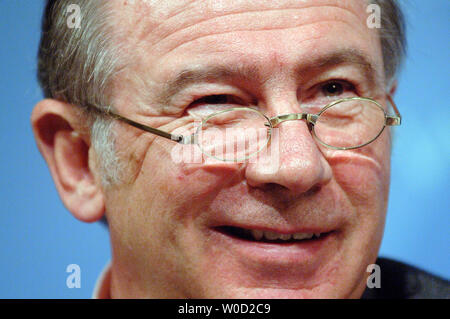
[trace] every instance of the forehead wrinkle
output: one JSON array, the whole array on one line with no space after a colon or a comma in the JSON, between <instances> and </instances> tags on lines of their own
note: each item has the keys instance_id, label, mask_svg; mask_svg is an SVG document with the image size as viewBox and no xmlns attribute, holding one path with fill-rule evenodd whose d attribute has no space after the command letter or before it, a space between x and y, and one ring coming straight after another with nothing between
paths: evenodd
<instances>
[{"instance_id":1,"label":"forehead wrinkle","mask_svg":"<svg viewBox=\"0 0 450 319\"><path fill-rule=\"evenodd\" d=\"M252 4L252 1L245 1L246 6L239 6L237 1L230 2L226 1L219 5L214 4L219 1L200 1L190 1L186 6L178 6L174 12L167 16L158 24L146 29L145 34L155 33L161 38L165 38L181 30L215 19L234 15L263 12L289 10L301 10L306 8L325 7L331 7L338 8L349 11L355 15L359 15L349 3L348 1L333 1L329 0L319 1L315 1L311 3L295 1L290 2L284 1L280 4L275 1L266 2L262 1ZM175 19L175 27L173 22Z\"/></svg>"},{"instance_id":2,"label":"forehead wrinkle","mask_svg":"<svg viewBox=\"0 0 450 319\"><path fill-rule=\"evenodd\" d=\"M162 42L170 41L170 38L181 32L186 33L181 35L181 40L185 41L199 31L212 28L199 27L200 24L210 20L241 13L252 13L288 9L309 9L319 7L339 8L359 17L364 10L359 10L360 1L344 1L322 0L310 1L284 1L280 3L275 1L225 1L217 6L216 1L197 0L193 1L164 1L170 4L164 5L162 9L153 1L145 1L146 5L140 5L144 9L131 10L138 5L125 6L119 0L116 7L120 20L124 20L121 41L128 44L130 51L148 53L150 45L155 47L151 48L153 55L157 55L158 49L156 45L160 46ZM211 20L214 29L224 26L219 23L215 25ZM251 23L261 23L260 19L251 19ZM160 9L164 13L157 13ZM294 15L300 17L302 13Z\"/></svg>"},{"instance_id":3,"label":"forehead wrinkle","mask_svg":"<svg viewBox=\"0 0 450 319\"><path fill-rule=\"evenodd\" d=\"M116 18L121 27L122 36L120 40L127 44L130 49L135 50L142 44L151 45L155 43L160 39L164 38L166 33L175 28L174 32L176 32L178 26L184 18L179 16L188 13L188 21L194 21L196 20L189 16L192 12L191 8L203 8L203 0L175 0L132 0L118 1L115 2L115 8ZM198 10L197 15L202 16L198 13L203 12Z\"/></svg>"},{"instance_id":4,"label":"forehead wrinkle","mask_svg":"<svg viewBox=\"0 0 450 319\"><path fill-rule=\"evenodd\" d=\"M196 1L182 0L175 1L164 0L165 5L161 9L158 0L132 0L133 5L125 5L126 1L117 1L115 6L119 21L121 25L120 40L127 47L129 52L134 52L134 65L151 51L153 57L159 56L158 52L165 54L186 43L206 35L205 30L216 30L219 35L232 30L218 30L217 28L226 28L235 27L234 23L214 23L210 20L238 14L250 14L259 12L278 11L297 9L297 10L312 9L320 7L341 9L361 18L361 11L357 8L361 2L324 0L309 1L284 1L280 4L272 1L235 1L231 2L225 1L219 5L220 10L217 9L216 1L194 0ZM164 47L163 42L175 42L176 46L172 48L170 46L161 51ZM270 28L262 26L251 29L248 23L246 28L241 31ZM252 19L252 24L256 23L261 24L263 19ZM208 25L213 24L213 28L198 25L210 21ZM181 32L180 41L171 38ZM295 19L305 14L300 11L300 15L292 13ZM291 21L291 15L289 18L280 20ZM158 13L162 9L163 13Z\"/></svg>"},{"instance_id":5,"label":"forehead wrinkle","mask_svg":"<svg viewBox=\"0 0 450 319\"><path fill-rule=\"evenodd\" d=\"M163 52L167 54L186 44L202 38L236 32L248 31L281 30L288 30L316 23L341 21L347 23L347 21L342 21L334 15L329 16L324 13L319 16L308 11L302 11L312 9L317 10L320 8L322 12L333 9L349 14L361 20L360 12L359 14L349 8L337 5L320 5L316 4L299 8L288 8L266 9L248 10L244 12L234 12L222 14L195 20L188 23L180 24L175 28L159 32L157 27L149 37L157 37L157 41L148 43L154 46L155 52ZM298 13L291 12L285 19L280 18L275 20L271 17L264 19L265 14L276 12L280 13L284 11L292 11L298 9ZM244 19L241 17L246 15L252 15ZM252 24L247 22L252 20Z\"/></svg>"},{"instance_id":6,"label":"forehead wrinkle","mask_svg":"<svg viewBox=\"0 0 450 319\"><path fill-rule=\"evenodd\" d=\"M115 0L113 9L117 23L121 27L116 30L120 37L120 41L127 44L130 49L135 49L143 41L148 41L149 36L153 35L164 22L170 20L186 10L186 3L193 4L191 0L179 0L175 1L169 0Z\"/></svg>"}]
</instances>

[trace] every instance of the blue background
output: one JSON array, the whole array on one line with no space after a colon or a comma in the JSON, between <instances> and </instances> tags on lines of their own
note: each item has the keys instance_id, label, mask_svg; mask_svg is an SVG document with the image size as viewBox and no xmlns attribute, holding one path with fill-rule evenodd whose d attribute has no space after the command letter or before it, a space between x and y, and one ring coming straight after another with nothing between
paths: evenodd
<instances>
[{"instance_id":1,"label":"blue background","mask_svg":"<svg viewBox=\"0 0 450 319\"><path fill-rule=\"evenodd\" d=\"M1 71L0 76L0 203L0 298L90 298L97 277L110 256L108 232L105 226L98 223L86 224L74 219L61 203L45 163L37 150L30 126L30 114L34 105L42 96L36 80L36 56L40 32L40 21L43 8L43 0L2 0L0 4ZM392 178L389 208L384 240L381 249L381 255L392 257L415 265L446 278L450 279L450 224L449 167L450 151L449 58L450 0L409 0L403 3L408 23L409 55L401 76L399 89L395 99L403 116L403 125L397 130L392 159ZM73 263L81 266L81 289L69 289L66 285L66 266Z\"/></svg>"}]
</instances>

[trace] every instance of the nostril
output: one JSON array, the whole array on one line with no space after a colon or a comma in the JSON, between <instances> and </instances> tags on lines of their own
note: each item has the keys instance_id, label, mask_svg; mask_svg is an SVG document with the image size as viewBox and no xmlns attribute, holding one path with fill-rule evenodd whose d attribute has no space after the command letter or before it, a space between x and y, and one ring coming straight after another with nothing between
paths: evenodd
<instances>
[{"instance_id":1,"label":"nostril","mask_svg":"<svg viewBox=\"0 0 450 319\"><path fill-rule=\"evenodd\" d=\"M275 183L265 183L267 184L263 184L255 186L250 185L250 186L259 188L261 190L267 193L285 194L290 192L289 188L279 184ZM323 186L319 184L315 184L315 185L305 192L303 194L306 196L312 196L316 194L321 191L322 187Z\"/></svg>"},{"instance_id":2,"label":"nostril","mask_svg":"<svg viewBox=\"0 0 450 319\"><path fill-rule=\"evenodd\" d=\"M319 192L320 192L320 191L322 187L320 184L317 184L312 187L306 192L305 193L306 196L310 196L315 194Z\"/></svg>"},{"instance_id":3,"label":"nostril","mask_svg":"<svg viewBox=\"0 0 450 319\"><path fill-rule=\"evenodd\" d=\"M280 194L284 193L289 192L289 188L284 186L284 185L279 184L270 182L271 183L257 183L251 182L247 180L246 182L248 186L252 188L256 188L266 193Z\"/></svg>"}]
</instances>

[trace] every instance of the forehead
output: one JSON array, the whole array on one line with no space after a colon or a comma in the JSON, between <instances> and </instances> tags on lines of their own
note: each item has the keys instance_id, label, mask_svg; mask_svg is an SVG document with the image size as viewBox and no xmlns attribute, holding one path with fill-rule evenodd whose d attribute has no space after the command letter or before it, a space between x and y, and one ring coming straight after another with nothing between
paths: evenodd
<instances>
[{"instance_id":1,"label":"forehead","mask_svg":"<svg viewBox=\"0 0 450 319\"><path fill-rule=\"evenodd\" d=\"M164 71L184 68L187 63L192 65L208 63L250 63L281 68L321 54L330 55L332 51L355 50L366 55L372 64L381 70L382 66L381 50L377 30L367 28L366 22L368 15L366 11L367 3L363 0L281 0L277 1L269 0L205 0L199 1L177 0L130 0L115 2L116 15L121 31L120 41L133 53L134 64L140 68L144 66L149 72L153 65L154 71Z\"/></svg>"},{"instance_id":2,"label":"forehead","mask_svg":"<svg viewBox=\"0 0 450 319\"><path fill-rule=\"evenodd\" d=\"M128 21L133 28L139 27L139 21L143 20L147 26L153 28L159 25L166 23L170 20L178 22L180 27L195 24L202 21L222 16L254 12L258 14L271 11L280 11L287 18L295 18L295 13L304 15L306 11L300 9L317 9L324 12L328 9L332 8L346 10L358 16L365 13L368 3L364 0L280 0L276 1L270 0L200 0L115 0L114 6L123 23L128 17ZM250 24L256 21L246 21Z\"/></svg>"}]
</instances>

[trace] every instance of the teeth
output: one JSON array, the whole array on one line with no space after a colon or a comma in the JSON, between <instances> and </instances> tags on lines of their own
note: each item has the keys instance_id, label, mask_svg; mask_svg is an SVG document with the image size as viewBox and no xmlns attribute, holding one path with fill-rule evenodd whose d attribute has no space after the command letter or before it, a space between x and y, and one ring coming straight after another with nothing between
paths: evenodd
<instances>
[{"instance_id":1,"label":"teeth","mask_svg":"<svg viewBox=\"0 0 450 319\"><path fill-rule=\"evenodd\" d=\"M281 238L279 239L286 240L290 240L292 237L292 235L288 234L283 234L279 236Z\"/></svg>"},{"instance_id":2,"label":"teeth","mask_svg":"<svg viewBox=\"0 0 450 319\"><path fill-rule=\"evenodd\" d=\"M293 239L297 240L310 239L314 236L318 238L322 234L318 233L302 233L286 234L282 234L270 231L252 230L251 229L251 234L255 240L260 240L264 238L268 240L282 240L287 241Z\"/></svg>"},{"instance_id":3,"label":"teeth","mask_svg":"<svg viewBox=\"0 0 450 319\"><path fill-rule=\"evenodd\" d=\"M293 238L297 240L308 239L313 238L311 237L315 234L309 233L295 233L293 236Z\"/></svg>"},{"instance_id":4,"label":"teeth","mask_svg":"<svg viewBox=\"0 0 450 319\"><path fill-rule=\"evenodd\" d=\"M281 239L280 236L282 235L274 232L269 231L265 231L264 233L263 231L263 234L266 239L273 240Z\"/></svg>"},{"instance_id":5,"label":"teeth","mask_svg":"<svg viewBox=\"0 0 450 319\"><path fill-rule=\"evenodd\" d=\"M251 233L254 239L259 240L261 240L263 236L263 231L257 230L251 230Z\"/></svg>"}]
</instances>

